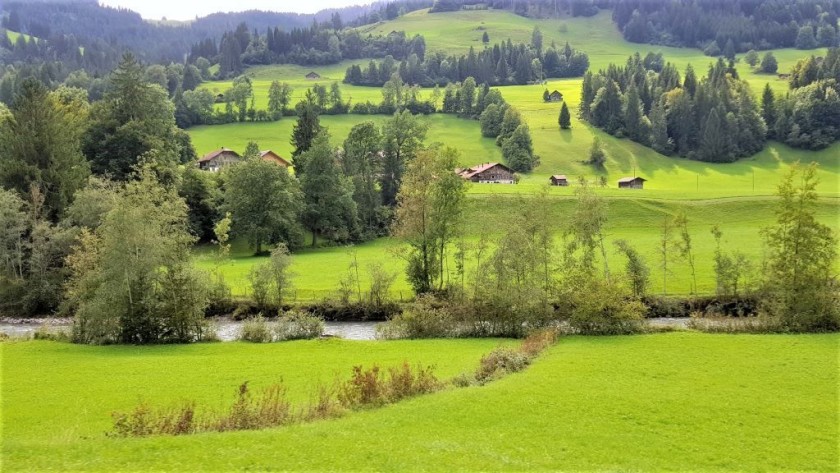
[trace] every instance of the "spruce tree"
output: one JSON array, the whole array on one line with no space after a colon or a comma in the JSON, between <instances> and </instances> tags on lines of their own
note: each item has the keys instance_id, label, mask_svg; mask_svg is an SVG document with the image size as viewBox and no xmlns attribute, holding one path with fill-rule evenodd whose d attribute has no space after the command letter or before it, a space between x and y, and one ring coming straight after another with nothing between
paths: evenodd
<instances>
[{"instance_id":1,"label":"spruce tree","mask_svg":"<svg viewBox=\"0 0 840 473\"><path fill-rule=\"evenodd\" d=\"M624 116L624 128L628 137L632 140L638 142L645 142L647 137L643 136L642 118L643 114L642 106L637 89L635 85L632 84L625 95Z\"/></svg>"},{"instance_id":2,"label":"spruce tree","mask_svg":"<svg viewBox=\"0 0 840 473\"><path fill-rule=\"evenodd\" d=\"M726 130L719 114L718 109L712 109L709 114L705 122L703 130L702 145L698 151L701 160L712 162L724 162L730 160L727 155L727 147Z\"/></svg>"},{"instance_id":3,"label":"spruce tree","mask_svg":"<svg viewBox=\"0 0 840 473\"><path fill-rule=\"evenodd\" d=\"M311 90L307 90L304 100L298 104L297 109L298 118L293 128L291 144L295 147L292 156L296 173L301 174L305 172L305 158L300 156L304 153L309 150L314 139L321 130L318 108L315 102L315 98Z\"/></svg>"},{"instance_id":4,"label":"spruce tree","mask_svg":"<svg viewBox=\"0 0 840 473\"><path fill-rule=\"evenodd\" d=\"M763 118L768 130L768 137L771 137L776 123L775 96L768 82L766 84L762 96L762 118Z\"/></svg>"},{"instance_id":5,"label":"spruce tree","mask_svg":"<svg viewBox=\"0 0 840 473\"><path fill-rule=\"evenodd\" d=\"M567 105L565 101L562 103L561 110L559 116L558 122L561 129L571 129L571 118L569 110Z\"/></svg>"}]
</instances>

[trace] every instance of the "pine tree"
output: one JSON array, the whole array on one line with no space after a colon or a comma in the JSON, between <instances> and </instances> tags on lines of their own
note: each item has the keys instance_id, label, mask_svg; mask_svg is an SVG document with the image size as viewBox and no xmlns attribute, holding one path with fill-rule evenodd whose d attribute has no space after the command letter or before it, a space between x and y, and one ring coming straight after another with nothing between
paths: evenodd
<instances>
[{"instance_id":1,"label":"pine tree","mask_svg":"<svg viewBox=\"0 0 840 473\"><path fill-rule=\"evenodd\" d=\"M89 165L80 151L80 143L83 127L87 125L88 106L86 101L63 103L49 93L41 83L34 79L26 79L11 109L11 117L0 124L0 146L3 150L3 157L0 161L0 186L16 191L21 198L29 200L33 186L45 199L43 205L48 218L56 220L71 202L76 191L83 187L90 172Z\"/></svg>"},{"instance_id":2,"label":"pine tree","mask_svg":"<svg viewBox=\"0 0 840 473\"><path fill-rule=\"evenodd\" d=\"M772 137L776 122L775 96L768 82L763 90L762 99L762 118L763 118L768 130L768 137Z\"/></svg>"},{"instance_id":3,"label":"pine tree","mask_svg":"<svg viewBox=\"0 0 840 473\"><path fill-rule=\"evenodd\" d=\"M683 87L689 94L692 98L694 97L697 89L698 80L695 72L691 64L689 64L686 69Z\"/></svg>"},{"instance_id":4,"label":"pine tree","mask_svg":"<svg viewBox=\"0 0 840 473\"><path fill-rule=\"evenodd\" d=\"M315 98L311 90L307 90L304 100L298 104L297 109L298 118L293 128L292 139L291 143L295 148L292 154L293 161L297 174L305 173L305 158L299 157L309 149L314 139L321 130L318 108L315 102Z\"/></svg>"},{"instance_id":5,"label":"pine tree","mask_svg":"<svg viewBox=\"0 0 840 473\"><path fill-rule=\"evenodd\" d=\"M558 122L561 129L571 129L571 118L569 110L567 105L565 101L562 103L561 110L559 116Z\"/></svg>"},{"instance_id":6,"label":"pine tree","mask_svg":"<svg viewBox=\"0 0 840 473\"><path fill-rule=\"evenodd\" d=\"M700 154L700 159L704 161L715 162L723 162L730 161L727 150L727 141L724 126L719 114L718 109L712 109L709 114L705 122L703 130L702 145L698 151Z\"/></svg>"},{"instance_id":7,"label":"pine tree","mask_svg":"<svg viewBox=\"0 0 840 473\"><path fill-rule=\"evenodd\" d=\"M646 142L647 138L642 132L643 128L642 124L643 112L642 107L637 88L632 84L625 95L624 114L624 126L627 136L632 140L638 142Z\"/></svg>"},{"instance_id":8,"label":"pine tree","mask_svg":"<svg viewBox=\"0 0 840 473\"><path fill-rule=\"evenodd\" d=\"M673 152L673 146L668 133L668 126L665 108L661 101L656 101L651 108L650 117L650 121L652 126L650 142L653 149L662 154L667 155Z\"/></svg>"}]
</instances>

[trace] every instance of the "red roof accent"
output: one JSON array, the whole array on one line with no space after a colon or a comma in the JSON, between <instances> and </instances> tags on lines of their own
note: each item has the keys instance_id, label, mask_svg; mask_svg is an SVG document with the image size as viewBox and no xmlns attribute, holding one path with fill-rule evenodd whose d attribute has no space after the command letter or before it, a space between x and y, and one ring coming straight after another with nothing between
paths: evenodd
<instances>
[{"instance_id":1,"label":"red roof accent","mask_svg":"<svg viewBox=\"0 0 840 473\"><path fill-rule=\"evenodd\" d=\"M199 163L207 162L213 159L226 152L233 153L236 157L240 157L239 154L232 150L223 147L218 150L216 150L207 154L198 160Z\"/></svg>"}]
</instances>

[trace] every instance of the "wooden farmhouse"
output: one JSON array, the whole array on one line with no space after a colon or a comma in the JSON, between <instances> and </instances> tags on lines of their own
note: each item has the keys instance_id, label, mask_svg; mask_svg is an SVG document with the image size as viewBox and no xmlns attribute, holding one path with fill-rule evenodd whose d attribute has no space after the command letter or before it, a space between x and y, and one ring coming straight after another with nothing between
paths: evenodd
<instances>
[{"instance_id":1,"label":"wooden farmhouse","mask_svg":"<svg viewBox=\"0 0 840 473\"><path fill-rule=\"evenodd\" d=\"M625 177L618 180L618 187L620 188L639 189L643 189L644 182L646 182L646 179L639 177Z\"/></svg>"},{"instance_id":2,"label":"wooden farmhouse","mask_svg":"<svg viewBox=\"0 0 840 473\"><path fill-rule=\"evenodd\" d=\"M515 184L515 179L514 172L505 165L498 163L486 163L464 169L456 169L456 173L464 179L472 182L481 183Z\"/></svg>"},{"instance_id":3,"label":"wooden farmhouse","mask_svg":"<svg viewBox=\"0 0 840 473\"><path fill-rule=\"evenodd\" d=\"M564 175L554 175L550 177L550 184L553 186L567 186L570 184L569 183L566 176Z\"/></svg>"},{"instance_id":4,"label":"wooden farmhouse","mask_svg":"<svg viewBox=\"0 0 840 473\"><path fill-rule=\"evenodd\" d=\"M312 71L305 75L306 79L313 80L320 79L321 77L319 74L313 71Z\"/></svg>"},{"instance_id":5,"label":"wooden farmhouse","mask_svg":"<svg viewBox=\"0 0 840 473\"><path fill-rule=\"evenodd\" d=\"M557 90L555 90L549 94L549 101L552 102L559 102L563 100L563 94Z\"/></svg>"},{"instance_id":6,"label":"wooden farmhouse","mask_svg":"<svg viewBox=\"0 0 840 473\"><path fill-rule=\"evenodd\" d=\"M274 152L270 150L260 151L260 157L265 161L271 162L279 165L286 168L291 167L291 163Z\"/></svg>"},{"instance_id":7,"label":"wooden farmhouse","mask_svg":"<svg viewBox=\"0 0 840 473\"><path fill-rule=\"evenodd\" d=\"M199 159L197 164L199 169L212 172L216 172L226 166L240 162L241 158L239 154L232 150L223 147L208 154Z\"/></svg>"}]
</instances>

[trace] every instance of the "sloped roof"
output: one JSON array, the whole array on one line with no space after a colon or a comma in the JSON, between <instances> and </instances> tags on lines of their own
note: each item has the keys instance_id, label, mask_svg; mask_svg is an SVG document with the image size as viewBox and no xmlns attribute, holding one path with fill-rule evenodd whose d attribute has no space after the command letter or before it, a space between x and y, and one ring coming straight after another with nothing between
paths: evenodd
<instances>
[{"instance_id":1,"label":"sloped roof","mask_svg":"<svg viewBox=\"0 0 840 473\"><path fill-rule=\"evenodd\" d=\"M567 180L567 179L566 175L552 175L551 177L556 180Z\"/></svg>"},{"instance_id":2,"label":"sloped roof","mask_svg":"<svg viewBox=\"0 0 840 473\"><path fill-rule=\"evenodd\" d=\"M267 155L271 155L275 158L283 162L287 166L291 166L291 163L287 160L271 150L265 150L260 152L260 157L264 159Z\"/></svg>"},{"instance_id":3,"label":"sloped roof","mask_svg":"<svg viewBox=\"0 0 840 473\"><path fill-rule=\"evenodd\" d=\"M501 167L510 172L512 172L512 170L506 166L500 163L493 162L491 163L486 163L469 168L460 170L455 170L457 174L466 179L469 179L479 174L492 168L497 166Z\"/></svg>"},{"instance_id":4,"label":"sloped roof","mask_svg":"<svg viewBox=\"0 0 840 473\"><path fill-rule=\"evenodd\" d=\"M224 153L232 153L238 158L241 156L233 150L222 147L218 150L213 151L205 155L197 161L200 163L209 161L215 158Z\"/></svg>"},{"instance_id":5,"label":"sloped roof","mask_svg":"<svg viewBox=\"0 0 840 473\"><path fill-rule=\"evenodd\" d=\"M625 183L632 182L636 180L646 181L647 180L641 177L625 177L618 180L619 183Z\"/></svg>"}]
</instances>

